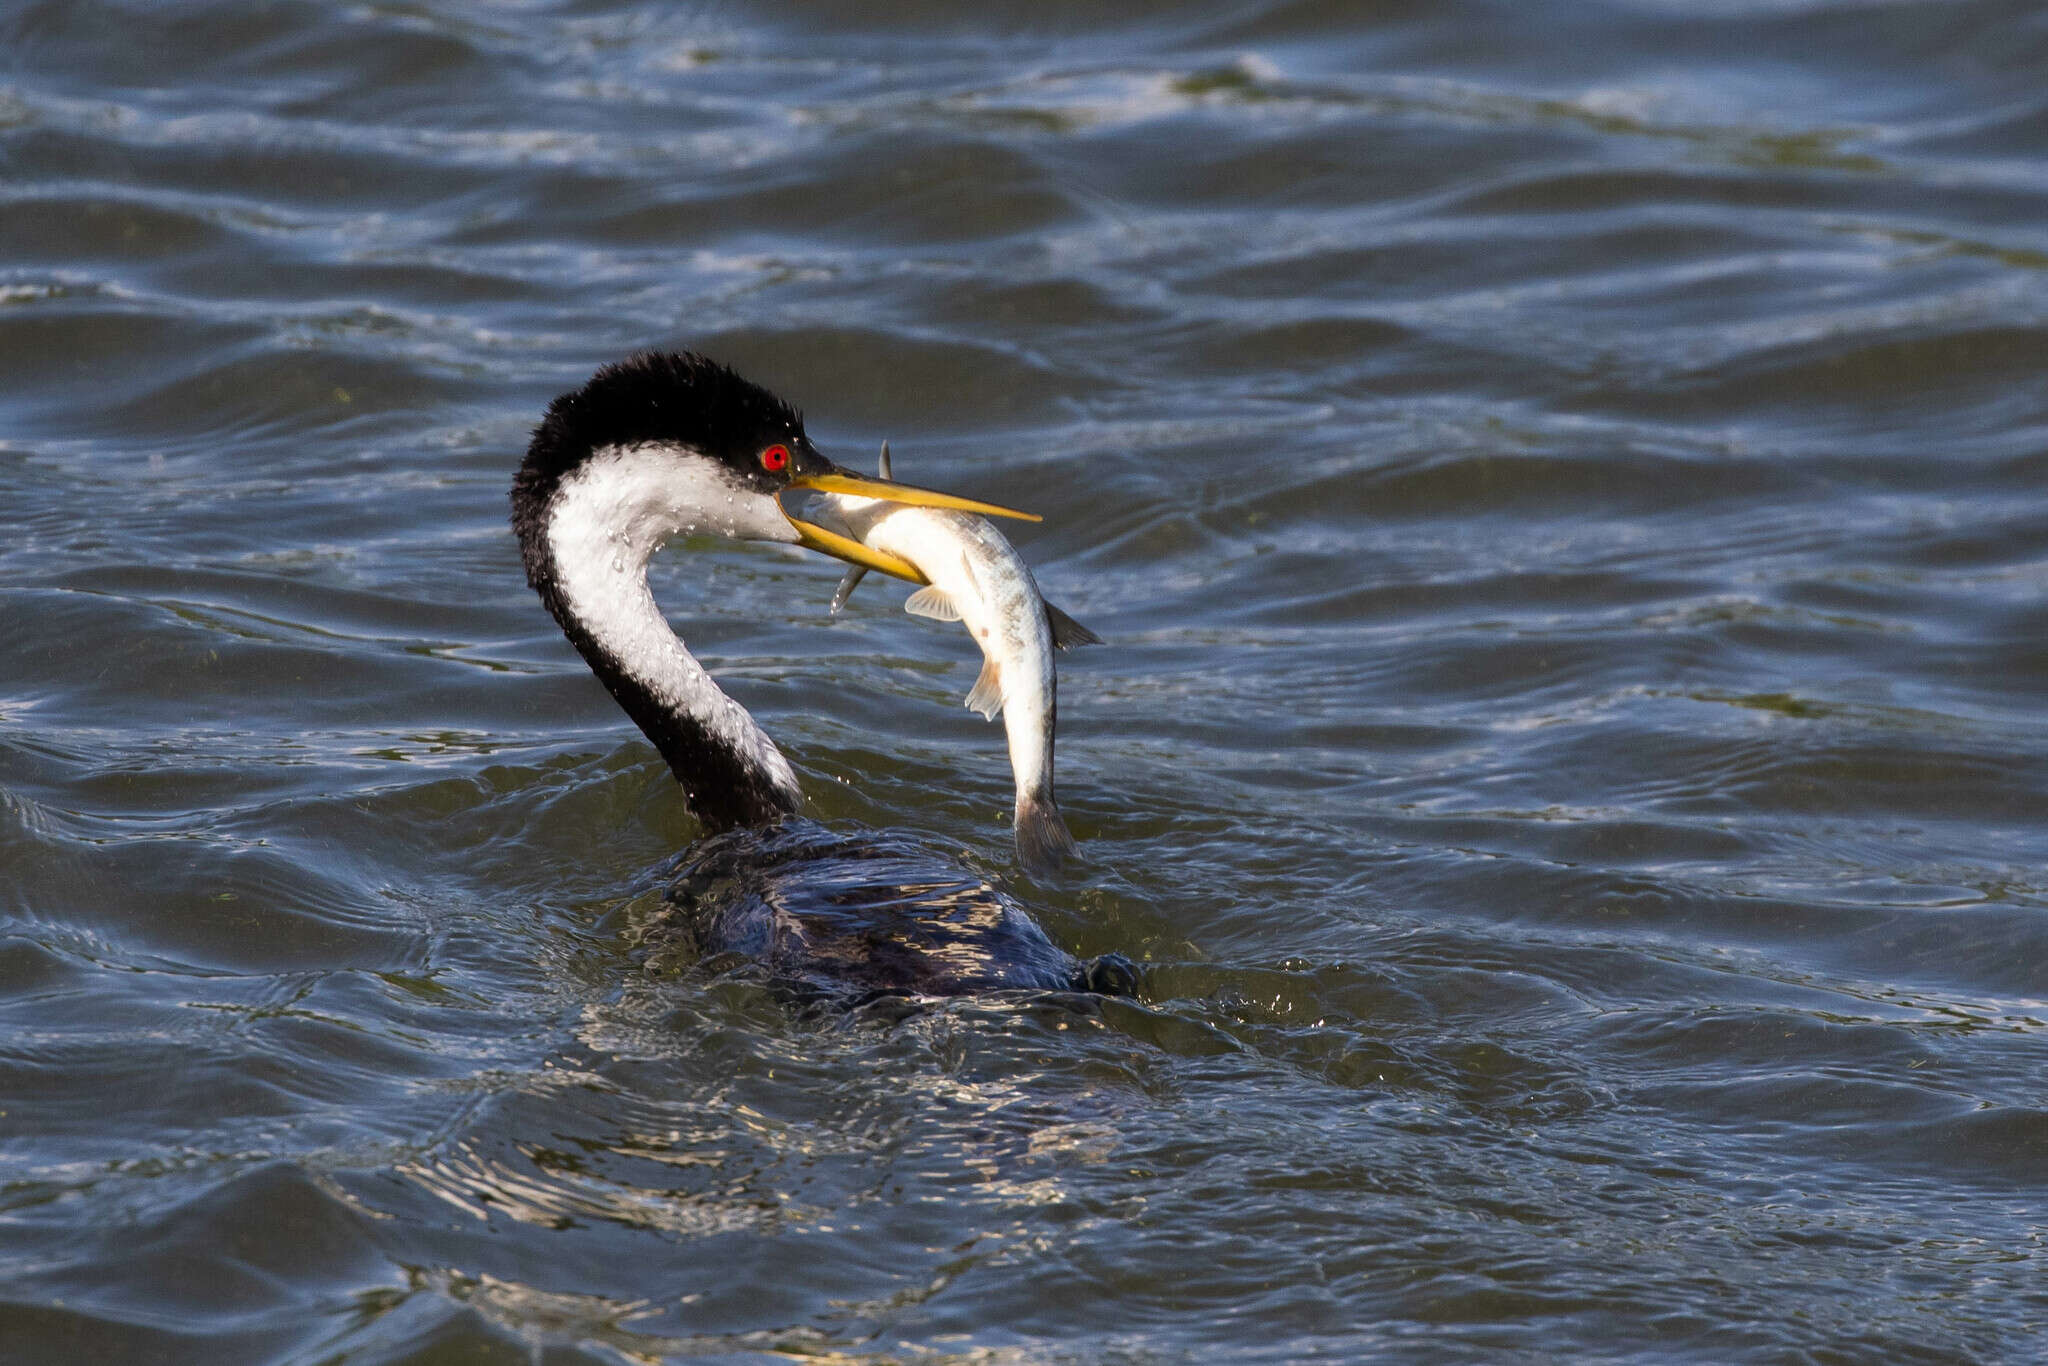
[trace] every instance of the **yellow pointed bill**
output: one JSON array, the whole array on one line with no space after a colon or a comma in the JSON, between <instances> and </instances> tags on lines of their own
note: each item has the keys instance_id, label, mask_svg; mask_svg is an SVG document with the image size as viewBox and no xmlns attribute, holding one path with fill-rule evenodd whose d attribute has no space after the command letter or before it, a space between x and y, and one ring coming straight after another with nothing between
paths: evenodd
<instances>
[{"instance_id":1,"label":"yellow pointed bill","mask_svg":"<svg viewBox=\"0 0 2048 1366\"><path fill-rule=\"evenodd\" d=\"M922 585L929 582L928 578L910 562L892 554L871 548L858 541L791 514L785 508L784 516L797 533L800 544L852 563Z\"/></svg>"},{"instance_id":2,"label":"yellow pointed bill","mask_svg":"<svg viewBox=\"0 0 2048 1366\"><path fill-rule=\"evenodd\" d=\"M861 496L912 506L939 508L1035 522L1043 520L1039 515L880 478L863 476L835 470L829 472L797 475L789 481L789 487Z\"/></svg>"}]
</instances>

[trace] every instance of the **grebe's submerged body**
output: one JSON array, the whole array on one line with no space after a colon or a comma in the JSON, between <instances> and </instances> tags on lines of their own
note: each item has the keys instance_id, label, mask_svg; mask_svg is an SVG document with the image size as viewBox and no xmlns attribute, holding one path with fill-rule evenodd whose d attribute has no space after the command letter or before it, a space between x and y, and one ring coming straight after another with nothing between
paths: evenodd
<instances>
[{"instance_id":1,"label":"grebe's submerged body","mask_svg":"<svg viewBox=\"0 0 2048 1366\"><path fill-rule=\"evenodd\" d=\"M658 954L680 938L694 961L761 974L781 989L806 1000L857 1001L890 995L953 996L1003 990L1080 991L1126 994L1133 988L1130 966L1115 954L1084 964L1057 947L1021 906L963 868L935 857L912 838L895 832L834 830L794 816L770 826L739 828L702 841L682 855L667 884L668 911L647 933Z\"/></svg>"},{"instance_id":2,"label":"grebe's submerged body","mask_svg":"<svg viewBox=\"0 0 2048 1366\"><path fill-rule=\"evenodd\" d=\"M669 627L647 584L648 561L665 539L693 533L806 545L864 567L921 582L912 565L784 512L778 496L797 488L997 515L1020 516L1003 508L846 472L815 450L795 409L716 363L691 354L647 354L600 370L585 387L551 403L512 486L513 521L530 583L589 666L665 758L707 835L684 856L669 897L697 947L713 958L745 957L778 982L808 993L949 995L1003 988L1116 988L1129 971L1119 961L1091 972L1056 947L1021 908L968 872L922 851L903 835L835 834L800 818L804 800L794 769L745 709L722 691Z\"/></svg>"}]
</instances>

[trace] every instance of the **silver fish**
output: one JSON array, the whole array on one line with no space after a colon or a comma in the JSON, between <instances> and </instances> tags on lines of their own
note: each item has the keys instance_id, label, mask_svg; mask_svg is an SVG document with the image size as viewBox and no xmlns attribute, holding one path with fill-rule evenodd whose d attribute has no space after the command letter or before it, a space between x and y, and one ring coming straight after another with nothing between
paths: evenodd
<instances>
[{"instance_id":1,"label":"silver fish","mask_svg":"<svg viewBox=\"0 0 2048 1366\"><path fill-rule=\"evenodd\" d=\"M939 620L962 621L984 654L984 666L965 704L990 720L1003 713L1015 785L1015 839L1023 864L1035 873L1056 869L1075 848L1054 796L1053 757L1057 707L1053 650L1100 642L1099 637L1044 600L1027 565L1002 534L981 516L844 495L828 495L850 531L862 543L911 563L929 582L905 602L905 611ZM857 566L843 578L831 606L839 612L867 570ZM883 444L880 473L890 477L888 446Z\"/></svg>"}]
</instances>

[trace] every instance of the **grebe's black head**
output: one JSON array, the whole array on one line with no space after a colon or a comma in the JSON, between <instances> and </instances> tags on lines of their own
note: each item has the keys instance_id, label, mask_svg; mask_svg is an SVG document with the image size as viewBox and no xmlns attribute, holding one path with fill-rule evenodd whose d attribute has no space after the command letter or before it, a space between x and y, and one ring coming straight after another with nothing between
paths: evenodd
<instances>
[{"instance_id":1,"label":"grebe's black head","mask_svg":"<svg viewBox=\"0 0 2048 1366\"><path fill-rule=\"evenodd\" d=\"M700 354L649 352L600 369L584 387L555 399L536 431L513 487L514 522L532 569L546 522L564 487L575 486L595 514L613 520L608 531L639 545L684 532L800 543L858 564L922 583L924 577L905 563L790 513L779 500L790 489L812 489L1003 516L1030 517L1004 508L846 471L820 454L804 430L800 413L777 396Z\"/></svg>"},{"instance_id":2,"label":"grebe's black head","mask_svg":"<svg viewBox=\"0 0 2048 1366\"><path fill-rule=\"evenodd\" d=\"M519 483L544 498L562 478L599 453L632 448L669 448L680 458L708 459L720 466L735 487L772 495L787 486L792 475L832 471L804 431L800 414L777 396L714 361L694 353L647 353L601 368L583 388L556 398L534 434Z\"/></svg>"}]
</instances>

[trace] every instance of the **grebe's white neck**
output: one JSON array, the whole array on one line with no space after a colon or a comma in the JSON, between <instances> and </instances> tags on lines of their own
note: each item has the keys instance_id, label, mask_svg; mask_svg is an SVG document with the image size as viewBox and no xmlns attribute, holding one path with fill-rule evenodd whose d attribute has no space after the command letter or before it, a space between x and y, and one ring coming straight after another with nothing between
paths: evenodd
<instances>
[{"instance_id":1,"label":"grebe's white neck","mask_svg":"<svg viewBox=\"0 0 2048 1366\"><path fill-rule=\"evenodd\" d=\"M599 450L564 477L548 502L542 529L554 591L542 590L558 620L586 660L667 759L699 817L714 828L756 823L802 808L802 791L789 762L744 708L723 692L668 625L646 582L649 559L665 540L678 534L708 533L730 538L793 542L798 538L770 497L736 482L718 462L673 445L640 445Z\"/></svg>"}]
</instances>

